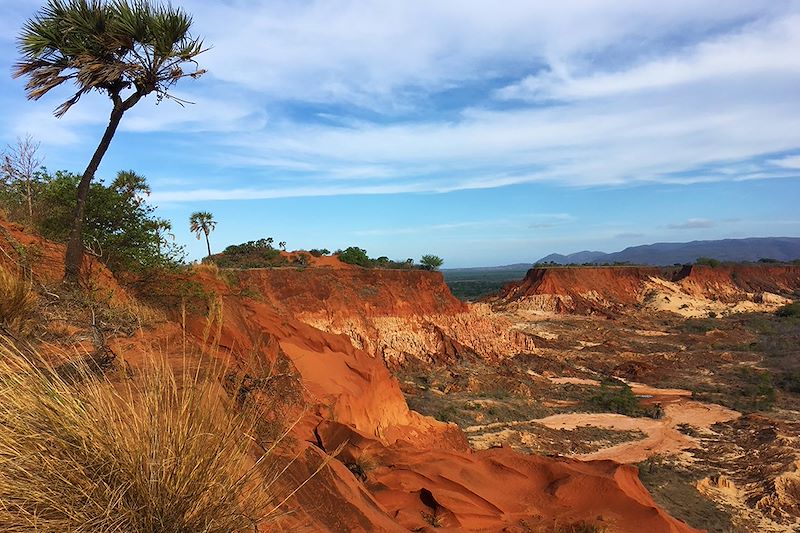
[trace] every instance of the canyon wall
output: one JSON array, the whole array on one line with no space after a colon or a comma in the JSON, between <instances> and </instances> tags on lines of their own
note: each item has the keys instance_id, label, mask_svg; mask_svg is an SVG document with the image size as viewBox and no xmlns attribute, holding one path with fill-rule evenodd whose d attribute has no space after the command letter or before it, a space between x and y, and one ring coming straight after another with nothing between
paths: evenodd
<instances>
[{"instance_id":1,"label":"canyon wall","mask_svg":"<svg viewBox=\"0 0 800 533\"><path fill-rule=\"evenodd\" d=\"M355 346L383 359L390 367L401 365L412 359L427 362L444 362L466 353L473 353L488 360L533 351L535 347L529 337L515 329L510 321L497 315L486 304L466 304L451 294L440 273L417 270L401 270L315 267L303 269L272 269L226 270L224 274L239 292L269 303L276 309L324 331L346 335Z\"/></svg>"},{"instance_id":2,"label":"canyon wall","mask_svg":"<svg viewBox=\"0 0 800 533\"><path fill-rule=\"evenodd\" d=\"M705 316L711 314L752 311L770 311L800 296L800 265L759 265L744 264L715 266L691 265L681 267L551 267L530 269L523 280L506 285L499 293L486 299L493 309L521 313L569 313L612 316L619 313L644 309L673 312L686 316Z\"/></svg>"},{"instance_id":3,"label":"canyon wall","mask_svg":"<svg viewBox=\"0 0 800 533\"><path fill-rule=\"evenodd\" d=\"M207 272L196 278L215 298L209 308L193 313L186 322L191 339L203 346L212 343L218 357L233 360L232 367L257 375L259 368L270 370L254 382L271 383L268 378L291 373L295 387L265 386L261 394L288 398L302 396L301 420L291 432L296 441L287 457L298 457L280 483L288 489L302 480L333 452L337 456L296 495L297 510L282 523L289 531L296 527L317 531L424 531L436 528L482 531L551 531L590 523L622 532L647 531L677 533L696 531L660 509L638 479L636 467L605 461L583 461L520 454L508 448L472 451L457 425L443 423L409 410L396 380L381 361L353 345L346 336L320 331L276 309L272 303L263 301ZM287 271L281 279L291 282L292 271ZM448 304L463 309L458 301ZM420 276L435 281L436 276ZM364 472L358 465L369 465Z\"/></svg>"},{"instance_id":4,"label":"canyon wall","mask_svg":"<svg viewBox=\"0 0 800 533\"><path fill-rule=\"evenodd\" d=\"M607 461L583 462L571 459L521 455L507 448L471 452L458 426L440 422L409 410L398 383L381 360L352 344L347 336L321 331L293 317L293 298L313 305L311 294L325 287L319 284L304 296L300 286L290 290L279 284L310 283L316 274L286 269L274 281L283 291L257 293L246 279L235 280L208 267L151 280L154 285L138 289L162 310L130 333L112 332L103 342L123 372L109 372L109 379L130 379L140 368L163 358L179 374L194 366L226 369L219 391L230 393L232 408L240 402L254 402L262 416L249 438L262 447L288 426L289 433L271 453L275 470L264 474L278 502L294 490L281 510L290 511L279 523L263 525L259 531L423 531L441 527L453 530L498 531L552 531L591 524L623 532L646 531L676 533L696 531L659 508L637 477L636 468ZM419 279L400 289L395 281L377 282L379 294L398 289L397 297L385 305L354 300L349 288L337 296L335 275L325 282L333 283L328 299L368 316L400 316L424 309L434 316L466 316L472 311L442 290L439 276L415 274ZM21 246L35 246L39 259L28 264L34 279L56 284L63 267L63 246L32 238L0 221L0 263L11 269L26 261ZM91 263L84 271L84 281L94 292L128 302L128 312L139 305L104 267ZM76 340L92 339L93 321L76 321L56 339L52 334L42 348L55 349L56 340L74 354ZM416 284L430 283L434 295L417 291ZM264 273L253 273L267 288ZM364 285L350 284L351 289L358 290Z\"/></svg>"}]
</instances>

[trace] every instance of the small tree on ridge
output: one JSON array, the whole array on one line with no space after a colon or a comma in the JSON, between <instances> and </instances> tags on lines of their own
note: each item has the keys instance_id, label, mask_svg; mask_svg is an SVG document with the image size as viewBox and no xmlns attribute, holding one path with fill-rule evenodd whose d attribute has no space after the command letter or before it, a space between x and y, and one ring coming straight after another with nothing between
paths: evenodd
<instances>
[{"instance_id":1,"label":"small tree on ridge","mask_svg":"<svg viewBox=\"0 0 800 533\"><path fill-rule=\"evenodd\" d=\"M421 257L420 262L421 267L426 270L433 271L438 270L439 266L440 268L445 261L441 258L434 255L426 254Z\"/></svg>"},{"instance_id":2,"label":"small tree on ridge","mask_svg":"<svg viewBox=\"0 0 800 533\"><path fill-rule=\"evenodd\" d=\"M193 213L190 217L190 230L195 234L197 239L200 240L202 234L203 236L204 234L207 245L208 257L212 256L209 239L209 234L215 229L217 222L213 220L213 215L209 212L201 211Z\"/></svg>"}]
</instances>

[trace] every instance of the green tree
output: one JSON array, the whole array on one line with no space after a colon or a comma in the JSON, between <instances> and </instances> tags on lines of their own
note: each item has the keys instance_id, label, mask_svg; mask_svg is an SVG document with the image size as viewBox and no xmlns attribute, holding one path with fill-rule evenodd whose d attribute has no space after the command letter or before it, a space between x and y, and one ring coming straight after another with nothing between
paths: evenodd
<instances>
[{"instance_id":1,"label":"green tree","mask_svg":"<svg viewBox=\"0 0 800 533\"><path fill-rule=\"evenodd\" d=\"M165 240L161 234L170 226L169 222L154 216L155 208L146 203L144 198L149 188L144 178L138 175L134 185L122 171L108 187L100 180L93 182L88 193L83 236L88 249L114 271L124 270L142 272L154 267L174 265L183 259L183 248ZM53 174L43 173L42 182L33 207L37 213L36 226L39 232L48 239L63 242L69 238L70 223L77 199L77 186L81 176L67 172L60 171Z\"/></svg>"},{"instance_id":2,"label":"green tree","mask_svg":"<svg viewBox=\"0 0 800 533\"><path fill-rule=\"evenodd\" d=\"M434 255L426 254L421 257L420 262L421 267L426 270L433 271L438 270L439 266L440 268L445 261L441 258Z\"/></svg>"},{"instance_id":3,"label":"green tree","mask_svg":"<svg viewBox=\"0 0 800 533\"><path fill-rule=\"evenodd\" d=\"M207 243L208 257L211 258L211 252L209 238L209 234L215 229L217 222L213 220L213 216L210 212L202 211L193 213L190 217L190 231L196 234L198 241L204 234Z\"/></svg>"},{"instance_id":4,"label":"green tree","mask_svg":"<svg viewBox=\"0 0 800 533\"><path fill-rule=\"evenodd\" d=\"M367 254L366 250L358 247L349 247L338 253L339 260L345 263L352 264L364 267L368 267L371 266L371 262Z\"/></svg>"},{"instance_id":5,"label":"green tree","mask_svg":"<svg viewBox=\"0 0 800 533\"><path fill-rule=\"evenodd\" d=\"M202 40L190 36L192 18L182 10L168 4L152 3L148 0L49 0L48 4L26 22L17 40L22 59L14 65L13 77L29 77L25 88L29 99L37 100L54 88L71 80L77 87L77 92L55 109L55 116L61 118L84 94L95 91L106 94L113 104L107 127L77 186L77 199L71 223L65 261L65 280L76 281L79 275L83 252L83 227L90 184L107 150L124 114L146 96L154 92L159 102L165 98L175 99L168 92L173 85L186 76L196 78L203 74L194 58L203 51ZM183 67L187 62L195 67L188 72Z\"/></svg>"},{"instance_id":6,"label":"green tree","mask_svg":"<svg viewBox=\"0 0 800 533\"><path fill-rule=\"evenodd\" d=\"M715 268L721 265L721 262L717 259L705 257L698 257L695 262L698 265L702 265L711 267Z\"/></svg>"}]
</instances>

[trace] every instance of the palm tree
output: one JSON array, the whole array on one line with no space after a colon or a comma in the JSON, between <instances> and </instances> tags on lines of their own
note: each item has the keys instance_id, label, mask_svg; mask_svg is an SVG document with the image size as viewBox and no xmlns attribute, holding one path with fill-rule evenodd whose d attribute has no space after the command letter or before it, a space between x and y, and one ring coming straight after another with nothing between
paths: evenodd
<instances>
[{"instance_id":1,"label":"palm tree","mask_svg":"<svg viewBox=\"0 0 800 533\"><path fill-rule=\"evenodd\" d=\"M155 230L157 237L157 242L159 255L162 255L162 249L169 244L168 237L175 241L175 236L172 232L172 224L170 221L163 219L156 219L153 223L153 229Z\"/></svg>"},{"instance_id":2,"label":"palm tree","mask_svg":"<svg viewBox=\"0 0 800 533\"><path fill-rule=\"evenodd\" d=\"M195 57L203 51L202 41L189 34L192 18L182 10L153 0L49 0L48 4L26 22L18 38L21 60L15 64L13 74L15 78L27 76L26 90L28 99L38 100L52 89L70 80L78 87L75 94L55 109L55 116L61 118L84 94L95 91L106 94L113 104L108 125L78 185L77 198L65 259L65 280L76 281L79 275L83 252L82 233L87 194L92 180L124 114L146 96L155 92L158 102L168 97L182 104L186 102L170 95L168 90L185 76L196 78L206 72L197 68ZM183 71L183 65L188 62L194 66L190 71Z\"/></svg>"},{"instance_id":3,"label":"palm tree","mask_svg":"<svg viewBox=\"0 0 800 533\"><path fill-rule=\"evenodd\" d=\"M193 213L190 217L190 231L196 234L198 241L204 233L205 236L209 258L212 257L208 235L215 229L217 222L213 220L213 216L210 212L202 211Z\"/></svg>"}]
</instances>

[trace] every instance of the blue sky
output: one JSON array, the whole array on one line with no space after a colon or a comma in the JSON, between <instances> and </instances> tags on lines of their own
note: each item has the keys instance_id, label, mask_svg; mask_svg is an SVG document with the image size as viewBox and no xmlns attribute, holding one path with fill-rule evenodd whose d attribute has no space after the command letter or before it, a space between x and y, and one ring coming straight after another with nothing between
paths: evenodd
<instances>
[{"instance_id":1,"label":"blue sky","mask_svg":"<svg viewBox=\"0 0 800 533\"><path fill-rule=\"evenodd\" d=\"M146 99L128 113L97 175L111 177L120 169L133 169L148 177L160 215L173 221L178 241L186 245L192 259L203 256L205 247L187 231L191 211L211 210L218 221L212 248L268 236L287 241L289 248L362 246L372 255L402 259L432 252L446 258L446 267L488 265L533 261L551 252L567 253L585 249L612 251L650 242L758 236L800 236L800 3L788 1L671 1L616 0L540 2L508 0L502 3L461 0L382 2L365 0L176 2L194 15L196 32L214 47L199 58L206 76L181 82L174 94L196 103L188 107ZM22 81L10 79L19 27L42 3L38 0L4 0L0 6L0 142L2 145L28 133L40 140L47 168L82 171L107 123L110 104L100 94L85 98L60 120L51 111L69 95L67 87L37 102L26 101Z\"/></svg>"}]
</instances>

